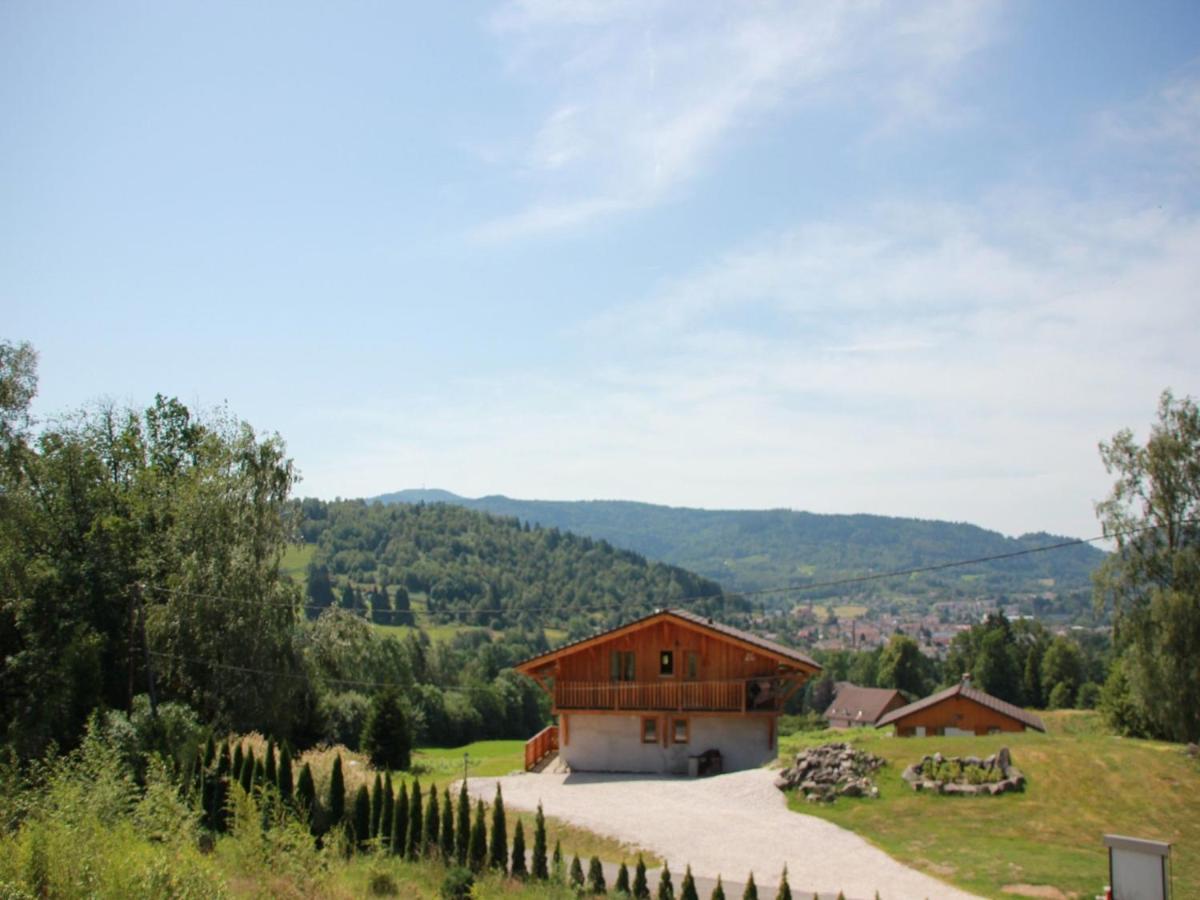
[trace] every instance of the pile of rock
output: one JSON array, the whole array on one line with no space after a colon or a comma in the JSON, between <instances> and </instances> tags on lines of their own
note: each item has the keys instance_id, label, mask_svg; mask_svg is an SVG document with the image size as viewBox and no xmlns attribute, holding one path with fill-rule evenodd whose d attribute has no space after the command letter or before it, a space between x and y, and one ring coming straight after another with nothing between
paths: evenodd
<instances>
[{"instance_id":1,"label":"pile of rock","mask_svg":"<svg viewBox=\"0 0 1200 900\"><path fill-rule=\"evenodd\" d=\"M1024 789L1025 777L1012 763L1010 751L1003 747L998 753L982 759L974 756L956 757L945 757L940 753L925 756L921 761L906 768L901 776L914 790L963 795L995 795Z\"/></svg>"},{"instance_id":2,"label":"pile of rock","mask_svg":"<svg viewBox=\"0 0 1200 900\"><path fill-rule=\"evenodd\" d=\"M868 776L885 764L884 760L871 754L857 750L847 743L835 743L808 749L798 753L792 766L783 770L775 782L776 787L784 791L799 789L809 802L831 802L839 796L860 797L879 797L878 789Z\"/></svg>"}]
</instances>

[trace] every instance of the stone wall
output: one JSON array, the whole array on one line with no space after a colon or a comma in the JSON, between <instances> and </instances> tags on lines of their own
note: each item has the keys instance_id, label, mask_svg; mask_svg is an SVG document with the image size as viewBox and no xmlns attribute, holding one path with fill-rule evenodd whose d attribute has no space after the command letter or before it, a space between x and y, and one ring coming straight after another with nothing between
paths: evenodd
<instances>
[{"instance_id":1,"label":"stone wall","mask_svg":"<svg viewBox=\"0 0 1200 900\"><path fill-rule=\"evenodd\" d=\"M974 756L958 757L945 757L940 753L924 756L922 760L907 767L901 776L914 790L959 795L995 795L1024 789L1025 777L1012 763L1009 749L1003 748L997 753L982 759ZM935 773L948 771L958 771L958 777L949 780Z\"/></svg>"}]
</instances>

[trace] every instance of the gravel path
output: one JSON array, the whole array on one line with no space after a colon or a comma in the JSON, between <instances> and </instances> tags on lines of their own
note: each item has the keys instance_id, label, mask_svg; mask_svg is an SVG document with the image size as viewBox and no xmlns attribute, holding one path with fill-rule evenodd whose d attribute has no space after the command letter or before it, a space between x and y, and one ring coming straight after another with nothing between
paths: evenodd
<instances>
[{"instance_id":1,"label":"gravel path","mask_svg":"<svg viewBox=\"0 0 1200 900\"><path fill-rule=\"evenodd\" d=\"M702 779L651 775L559 774L519 774L496 779L471 779L469 793L490 802L500 782L506 806L533 811L540 799L546 814L651 851L668 861L677 890L685 865L690 863L695 875L714 879L721 873L728 882L742 882L752 870L764 896L773 896L785 862L794 896L810 898L813 892L869 900L878 892L884 900L970 900L979 899L898 862L853 833L819 818L788 811L783 794L772 785L776 773L762 768Z\"/></svg>"}]
</instances>

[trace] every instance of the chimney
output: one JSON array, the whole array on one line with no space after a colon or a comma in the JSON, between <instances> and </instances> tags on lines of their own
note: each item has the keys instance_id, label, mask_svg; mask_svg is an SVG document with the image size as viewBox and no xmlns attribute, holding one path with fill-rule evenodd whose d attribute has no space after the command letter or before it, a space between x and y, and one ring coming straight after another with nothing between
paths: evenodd
<instances>
[{"instance_id":1,"label":"chimney","mask_svg":"<svg viewBox=\"0 0 1200 900\"><path fill-rule=\"evenodd\" d=\"M972 688L972 680L971 673L967 672L961 676L961 687Z\"/></svg>"}]
</instances>

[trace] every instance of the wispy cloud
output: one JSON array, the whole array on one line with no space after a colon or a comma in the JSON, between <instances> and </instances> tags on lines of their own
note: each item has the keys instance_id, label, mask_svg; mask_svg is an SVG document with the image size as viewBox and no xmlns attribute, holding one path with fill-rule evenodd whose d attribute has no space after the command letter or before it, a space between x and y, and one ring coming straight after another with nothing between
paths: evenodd
<instances>
[{"instance_id":1,"label":"wispy cloud","mask_svg":"<svg viewBox=\"0 0 1200 900\"><path fill-rule=\"evenodd\" d=\"M525 207L481 225L475 236L493 241L583 225L600 217L657 204L706 170L715 155L768 114L837 102L871 110L871 134L896 130L907 124L946 125L959 114L946 100L946 87L957 67L989 40L995 17L992 3L937 0L894 6L824 2L754 5L715 3L549 3L524 1L506 5L491 18L495 33L506 49L512 78L527 79L554 98L541 123L508 164L525 177L532 198Z\"/></svg>"}]
</instances>

